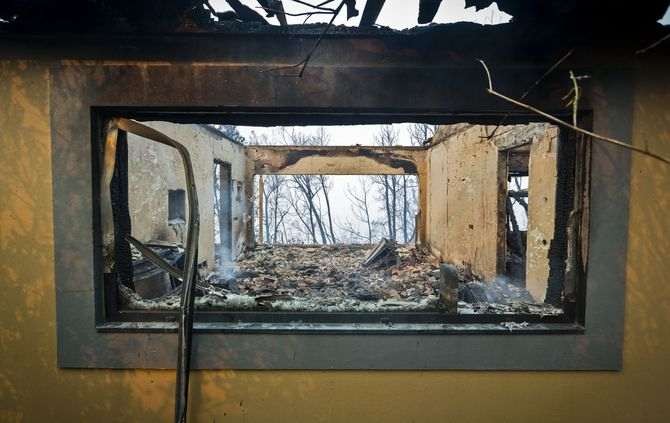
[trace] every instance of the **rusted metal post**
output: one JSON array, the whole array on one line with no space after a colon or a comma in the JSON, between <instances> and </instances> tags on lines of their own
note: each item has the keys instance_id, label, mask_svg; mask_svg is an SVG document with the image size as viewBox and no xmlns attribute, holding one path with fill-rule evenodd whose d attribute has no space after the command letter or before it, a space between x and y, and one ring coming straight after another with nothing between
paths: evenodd
<instances>
[{"instance_id":1,"label":"rusted metal post","mask_svg":"<svg viewBox=\"0 0 670 423\"><path fill-rule=\"evenodd\" d=\"M184 167L188 200L188 229L185 253L185 264L178 331L178 356L176 382L175 417L175 423L186 423L190 366L192 344L194 305L194 291L197 275L197 251L200 221L198 201L193 168L188 150L184 145L149 127L134 121L122 118L112 120L112 128L116 127L125 131L162 144L175 148L181 156Z\"/></svg>"}]
</instances>

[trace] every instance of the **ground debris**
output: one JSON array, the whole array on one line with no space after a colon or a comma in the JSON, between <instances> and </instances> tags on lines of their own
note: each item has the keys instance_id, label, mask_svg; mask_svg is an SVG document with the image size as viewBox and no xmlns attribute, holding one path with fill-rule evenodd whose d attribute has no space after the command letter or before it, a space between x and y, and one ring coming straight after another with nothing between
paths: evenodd
<instances>
[{"instance_id":1,"label":"ground debris","mask_svg":"<svg viewBox=\"0 0 670 423\"><path fill-rule=\"evenodd\" d=\"M423 249L402 245L394 246L396 259L393 265L383 268L361 266L363 261L372 249L369 245L284 245L280 246L259 246L239 257L233 273L214 275L201 282L196 290L196 307L232 310L262 310L342 312L377 311L431 311L437 308L437 295L436 288L439 277L438 261ZM125 306L134 309L173 309L179 305L178 290L163 297L150 300L140 298L131 290L124 288L121 292Z\"/></svg>"},{"instance_id":2,"label":"ground debris","mask_svg":"<svg viewBox=\"0 0 670 423\"><path fill-rule=\"evenodd\" d=\"M439 299L440 261L424 248L405 245L394 245L396 262L386 267L363 266L364 261L375 247L367 245L294 245L266 246L260 245L239 257L233 269L213 273L196 286L195 304L197 309L236 311L234 310L329 312L389 312L416 311L431 312L444 311ZM480 282L469 277L459 284L458 314L531 314L547 316L561 314L563 310L549 305L533 303L525 289L512 286L501 280L490 283ZM174 310L179 307L180 287L162 297L150 300L144 299L128 288L119 287L124 307L139 310ZM480 292L477 298L470 294L465 297L467 291Z\"/></svg>"},{"instance_id":3,"label":"ground debris","mask_svg":"<svg viewBox=\"0 0 670 423\"><path fill-rule=\"evenodd\" d=\"M458 301L458 314L485 314L514 315L523 314L527 315L548 316L555 316L563 314L562 309L549 304L528 303L524 302L498 303L481 302L477 303L468 303L464 301Z\"/></svg>"}]
</instances>

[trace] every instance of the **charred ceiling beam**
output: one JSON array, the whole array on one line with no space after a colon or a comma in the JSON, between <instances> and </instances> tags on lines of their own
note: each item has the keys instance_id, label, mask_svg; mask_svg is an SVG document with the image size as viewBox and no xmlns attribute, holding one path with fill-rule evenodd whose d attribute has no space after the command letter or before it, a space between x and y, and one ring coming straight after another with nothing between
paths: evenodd
<instances>
[{"instance_id":1,"label":"charred ceiling beam","mask_svg":"<svg viewBox=\"0 0 670 423\"><path fill-rule=\"evenodd\" d=\"M276 13L272 12L273 7L270 4L270 0L257 0L257 1L266 12L266 17L274 17Z\"/></svg>"},{"instance_id":2,"label":"charred ceiling beam","mask_svg":"<svg viewBox=\"0 0 670 423\"><path fill-rule=\"evenodd\" d=\"M241 3L240 0L226 0L229 6L234 10L237 15L239 19L245 22L256 22L264 24L268 24L267 20L266 20L258 13L249 7Z\"/></svg>"},{"instance_id":3,"label":"charred ceiling beam","mask_svg":"<svg viewBox=\"0 0 670 423\"><path fill-rule=\"evenodd\" d=\"M373 26L376 22L383 6L384 6L386 0L367 0L362 16L359 26L364 27L368 27Z\"/></svg>"},{"instance_id":4,"label":"charred ceiling beam","mask_svg":"<svg viewBox=\"0 0 670 423\"><path fill-rule=\"evenodd\" d=\"M418 24L426 24L432 22L438 10L442 0L420 0L419 7Z\"/></svg>"},{"instance_id":5,"label":"charred ceiling beam","mask_svg":"<svg viewBox=\"0 0 670 423\"><path fill-rule=\"evenodd\" d=\"M347 20L353 17L358 16L359 12L356 8L355 6L357 1L353 0L342 0L346 7L347 16Z\"/></svg>"},{"instance_id":6,"label":"charred ceiling beam","mask_svg":"<svg viewBox=\"0 0 670 423\"><path fill-rule=\"evenodd\" d=\"M288 24L282 0L270 0L270 4L272 9L277 11L276 14L277 18L280 23L280 25L284 26L288 25Z\"/></svg>"},{"instance_id":7,"label":"charred ceiling beam","mask_svg":"<svg viewBox=\"0 0 670 423\"><path fill-rule=\"evenodd\" d=\"M389 147L333 146L329 147L311 146L254 146L247 149L248 156L252 163L255 174L417 174L421 173L425 149L413 147Z\"/></svg>"}]
</instances>

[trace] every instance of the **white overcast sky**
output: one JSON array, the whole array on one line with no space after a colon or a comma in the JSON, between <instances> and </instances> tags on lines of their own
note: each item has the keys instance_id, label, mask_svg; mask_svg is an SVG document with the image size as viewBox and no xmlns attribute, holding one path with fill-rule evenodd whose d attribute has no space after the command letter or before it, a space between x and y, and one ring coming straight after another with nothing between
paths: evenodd
<instances>
[{"instance_id":1,"label":"white overcast sky","mask_svg":"<svg viewBox=\"0 0 670 423\"><path fill-rule=\"evenodd\" d=\"M477 11L473 7L465 9L465 0L446 0L442 2L434 21L436 23L447 23L463 21L484 24L495 24L508 22L511 16L499 10L495 3L488 8ZM417 25L418 7L419 0L387 0L377 21L379 25L386 26L396 29L406 29ZM289 0L284 0L285 11L292 13L306 12L307 8ZM360 15L347 21L343 13L336 19L335 24L341 24L357 26L360 20ZM210 0L210 2L217 11L225 11L230 9L225 0ZM320 15L314 15L307 23L323 22L329 20L330 16ZM257 0L241 0L241 2L253 8L259 8ZM670 9L659 22L665 25L670 25ZM298 17L288 17L289 23L301 23L304 18ZM361 12L365 4L364 0L357 0L357 7ZM269 23L278 24L277 18L268 18Z\"/></svg>"},{"instance_id":2,"label":"white overcast sky","mask_svg":"<svg viewBox=\"0 0 670 423\"><path fill-rule=\"evenodd\" d=\"M496 4L477 12L473 8L465 9L465 0L443 1L434 20L437 23L446 23L462 21L475 22L483 24L494 24L508 21L510 16L499 11ZM387 0L376 23L396 29L406 29L417 25L418 9L419 0ZM357 0L357 7L361 13L347 22L344 11L335 19L335 24L342 24L357 26L360 20L365 1ZM288 0L284 0L283 4L287 13L294 13L307 12L309 8ZM213 7L218 11L230 10L226 0L209 0ZM309 19L308 23L326 22L330 19L330 15L315 15ZM259 4L256 0L240 0L243 4L260 11ZM288 23L302 23L305 17L292 17L288 16ZM268 18L269 23L278 24L277 18ZM307 0L316 4L318 1Z\"/></svg>"}]
</instances>

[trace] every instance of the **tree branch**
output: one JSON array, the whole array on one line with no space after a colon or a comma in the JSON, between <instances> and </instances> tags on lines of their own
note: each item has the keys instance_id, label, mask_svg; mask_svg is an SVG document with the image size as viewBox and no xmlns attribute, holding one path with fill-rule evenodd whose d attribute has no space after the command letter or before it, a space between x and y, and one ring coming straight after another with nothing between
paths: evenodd
<instances>
[{"instance_id":1,"label":"tree branch","mask_svg":"<svg viewBox=\"0 0 670 423\"><path fill-rule=\"evenodd\" d=\"M480 59L479 61L482 65L487 75L488 85L487 91L488 93L519 107L523 108L541 116L559 125L588 136L620 147L628 149L653 158L670 165L670 159L616 139L598 134L581 128L577 126L564 121L554 116L529 105L516 100L494 90L490 72L485 62Z\"/></svg>"}]
</instances>

